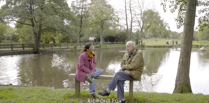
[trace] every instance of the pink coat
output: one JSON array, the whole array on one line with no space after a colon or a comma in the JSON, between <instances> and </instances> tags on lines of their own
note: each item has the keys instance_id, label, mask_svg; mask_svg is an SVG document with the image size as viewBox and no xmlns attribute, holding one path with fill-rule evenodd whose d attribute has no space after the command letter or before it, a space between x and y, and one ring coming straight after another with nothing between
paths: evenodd
<instances>
[{"instance_id":1,"label":"pink coat","mask_svg":"<svg viewBox=\"0 0 209 103\"><path fill-rule=\"evenodd\" d=\"M96 65L95 56L93 56L92 61L92 70L89 69L91 68L89 68L91 64L89 61L88 54L87 52L83 52L83 54L82 52L78 59L76 72L75 75L75 76L78 81L86 83L85 82L86 78L86 74L89 74L93 72L91 71L95 71Z\"/></svg>"}]
</instances>

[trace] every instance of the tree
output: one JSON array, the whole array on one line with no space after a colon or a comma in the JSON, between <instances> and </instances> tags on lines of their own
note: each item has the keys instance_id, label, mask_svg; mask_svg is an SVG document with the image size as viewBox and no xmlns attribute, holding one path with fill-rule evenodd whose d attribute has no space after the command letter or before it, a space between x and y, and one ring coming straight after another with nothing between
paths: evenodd
<instances>
[{"instance_id":1,"label":"tree","mask_svg":"<svg viewBox=\"0 0 209 103\"><path fill-rule=\"evenodd\" d=\"M131 39L133 27L133 19L132 6L132 0L130 0L129 3L130 17L131 15L130 20L131 18L130 23L130 36L129 38L131 41L132 37Z\"/></svg>"},{"instance_id":2,"label":"tree","mask_svg":"<svg viewBox=\"0 0 209 103\"><path fill-rule=\"evenodd\" d=\"M133 14L137 11L135 11L136 7L136 1L134 0L127 0L129 1L125 0L124 1L125 6L123 7L125 7L123 11L125 12L125 16L122 18L124 18L126 22L125 23L125 27L127 38L127 40L131 40L133 36L134 32L133 34L133 30L135 29L136 16Z\"/></svg>"},{"instance_id":3,"label":"tree","mask_svg":"<svg viewBox=\"0 0 209 103\"><path fill-rule=\"evenodd\" d=\"M6 37L5 40L8 40L18 42L18 37L19 36L15 35L16 31L16 28L14 28L7 26L5 30L6 30L5 37Z\"/></svg>"},{"instance_id":4,"label":"tree","mask_svg":"<svg viewBox=\"0 0 209 103\"><path fill-rule=\"evenodd\" d=\"M126 31L120 31L117 36L118 37L120 42L125 42L126 38L127 39L126 35Z\"/></svg>"},{"instance_id":5,"label":"tree","mask_svg":"<svg viewBox=\"0 0 209 103\"><path fill-rule=\"evenodd\" d=\"M173 31L172 31L170 35L170 39L180 39L181 33L180 33Z\"/></svg>"},{"instance_id":6,"label":"tree","mask_svg":"<svg viewBox=\"0 0 209 103\"><path fill-rule=\"evenodd\" d=\"M126 38L127 38L126 33L115 27L110 27L112 28L107 28L105 29L103 35L104 33L103 37L104 35L105 42L109 42L107 41L112 42L117 42L121 41L119 42L123 41L124 42Z\"/></svg>"},{"instance_id":7,"label":"tree","mask_svg":"<svg viewBox=\"0 0 209 103\"><path fill-rule=\"evenodd\" d=\"M144 24L151 24L149 28L148 27L146 34L148 35L149 33L149 37L162 38L169 38L170 34L169 29L170 29L168 25L168 23L167 23L163 20L161 18L158 12L150 9L147 10L143 12L143 17L142 17L144 21Z\"/></svg>"},{"instance_id":8,"label":"tree","mask_svg":"<svg viewBox=\"0 0 209 103\"><path fill-rule=\"evenodd\" d=\"M126 32L127 38L129 41L129 32L128 19L127 7L126 0L124 0L125 2L125 14L126 26Z\"/></svg>"},{"instance_id":9,"label":"tree","mask_svg":"<svg viewBox=\"0 0 209 103\"><path fill-rule=\"evenodd\" d=\"M7 27L6 23L0 23L0 32L1 30L0 35L0 41L1 43L4 38L4 33L5 35L7 31Z\"/></svg>"},{"instance_id":10,"label":"tree","mask_svg":"<svg viewBox=\"0 0 209 103\"><path fill-rule=\"evenodd\" d=\"M56 32L50 31L44 31L46 32L42 32L42 36L41 41L43 43L49 44L51 40L52 41L54 42L52 43L56 42L52 40L56 37Z\"/></svg>"},{"instance_id":11,"label":"tree","mask_svg":"<svg viewBox=\"0 0 209 103\"><path fill-rule=\"evenodd\" d=\"M192 93L190 82L189 74L190 68L190 59L191 55L192 43L194 29L195 17L197 2L197 0L184 0L180 1L176 0L176 1L172 3L174 7L174 10L179 9L179 13L181 13L185 11L186 10L184 17L181 17L185 19L181 19L177 22L181 25L182 24L184 24L184 27L182 41L181 50L179 60L178 69L176 78L175 87L173 93ZM164 7L166 6L165 4Z\"/></svg>"},{"instance_id":12,"label":"tree","mask_svg":"<svg viewBox=\"0 0 209 103\"><path fill-rule=\"evenodd\" d=\"M187 0L187 7L184 24L184 28L182 41L182 45L180 55L178 69L176 80L175 86L174 93L192 93L190 82L189 74L190 66L190 61L192 45L193 35L194 30L195 16L196 10L197 0Z\"/></svg>"},{"instance_id":13,"label":"tree","mask_svg":"<svg viewBox=\"0 0 209 103\"><path fill-rule=\"evenodd\" d=\"M198 35L198 40L209 40L209 28L207 27L205 27L204 30L199 32Z\"/></svg>"},{"instance_id":14,"label":"tree","mask_svg":"<svg viewBox=\"0 0 209 103\"><path fill-rule=\"evenodd\" d=\"M194 40L198 41L199 40L198 37L198 31L194 31L193 37L193 41ZM207 40L208 40L208 39L207 38Z\"/></svg>"},{"instance_id":15,"label":"tree","mask_svg":"<svg viewBox=\"0 0 209 103\"><path fill-rule=\"evenodd\" d=\"M33 38L34 48L34 53L37 54L39 53L40 44L42 33L46 31L55 31L68 34L69 31L68 31L70 22L73 18L73 16L70 10L66 1L64 0L5 0L6 2L5 6L4 4L0 13L0 16L4 21L9 22L15 21L16 23L21 24L18 26L28 25L31 29L31 34Z\"/></svg>"},{"instance_id":16,"label":"tree","mask_svg":"<svg viewBox=\"0 0 209 103\"><path fill-rule=\"evenodd\" d=\"M22 28L17 28L17 31L15 35L17 35L19 38L18 42L23 43L31 44L34 42L30 39L33 38L32 35L33 37L32 32L31 28L32 29L31 27L27 25L23 25L23 26L20 27Z\"/></svg>"},{"instance_id":17,"label":"tree","mask_svg":"<svg viewBox=\"0 0 209 103\"><path fill-rule=\"evenodd\" d=\"M117 17L115 16L114 9L110 6L112 5L107 4L107 1L105 0L91 0L90 6L89 9L89 14L91 14L90 18L89 19L90 22L92 26L99 26L100 28L100 45L102 45L103 37L103 31L106 25L109 24L115 24L112 22L118 21Z\"/></svg>"},{"instance_id":18,"label":"tree","mask_svg":"<svg viewBox=\"0 0 209 103\"><path fill-rule=\"evenodd\" d=\"M17 29L12 27L8 27L7 30L7 35L11 35L10 40L11 41L18 42L19 38L19 36L17 34Z\"/></svg>"},{"instance_id":19,"label":"tree","mask_svg":"<svg viewBox=\"0 0 209 103\"><path fill-rule=\"evenodd\" d=\"M209 12L208 14L209 11L208 6L209 8L209 4L208 0L198 0L198 6L201 6L201 9L199 10L198 11L200 15L203 15L199 17L199 30L201 31L205 29L205 27L208 27L209 29Z\"/></svg>"},{"instance_id":20,"label":"tree","mask_svg":"<svg viewBox=\"0 0 209 103\"><path fill-rule=\"evenodd\" d=\"M17 29L15 33L15 36L18 36L18 42L22 43L26 43L31 44L34 42L30 40L32 39L30 38L33 38L32 31L31 27L27 25L20 26L20 24L16 23L16 27ZM53 40L55 36L56 38L56 32L50 31L46 31L42 32L42 34L41 41L39 42L49 44L50 41L53 41L53 43L55 43L55 39L54 42Z\"/></svg>"},{"instance_id":21,"label":"tree","mask_svg":"<svg viewBox=\"0 0 209 103\"><path fill-rule=\"evenodd\" d=\"M178 15L176 19L175 17L175 21L177 22L177 27L180 28L183 26L185 19L184 21L185 17L184 19L186 13L187 3L187 1L185 0L169 0L170 3L169 8L171 8L170 10L171 12L175 12L178 8ZM208 0L197 0L197 7L201 7L199 8L198 9L198 13L201 15L196 17L198 17L198 20L199 24L197 29L200 31L204 30L204 27L209 27L209 17L208 13L209 9L208 11L209 4ZM167 0L163 0L165 1L160 4L163 5L163 8L166 13L167 6L166 1L167 3Z\"/></svg>"},{"instance_id":22,"label":"tree","mask_svg":"<svg viewBox=\"0 0 209 103\"><path fill-rule=\"evenodd\" d=\"M143 46L143 42L142 38L146 31L150 28L151 24L151 22L145 22L146 17L144 17L145 6L145 2L146 1L142 0L141 4L138 0L138 10L137 11L139 12L135 12L135 16L137 17L137 21L140 33L140 36L141 46Z\"/></svg>"},{"instance_id":23,"label":"tree","mask_svg":"<svg viewBox=\"0 0 209 103\"><path fill-rule=\"evenodd\" d=\"M77 49L77 47L79 44L80 39L82 32L83 34L83 29L87 28L88 26L87 27L88 15L88 10L87 6L88 6L87 0L77 0L73 1L71 5L72 9L72 10L76 16L77 20L76 25L77 30L76 28L77 40L77 44L75 48Z\"/></svg>"}]
</instances>

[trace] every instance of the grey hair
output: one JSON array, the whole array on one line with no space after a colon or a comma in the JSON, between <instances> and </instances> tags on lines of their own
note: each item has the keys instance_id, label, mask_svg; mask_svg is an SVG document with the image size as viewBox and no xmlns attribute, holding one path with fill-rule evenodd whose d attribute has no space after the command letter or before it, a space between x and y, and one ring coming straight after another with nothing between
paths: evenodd
<instances>
[{"instance_id":1,"label":"grey hair","mask_svg":"<svg viewBox=\"0 0 209 103\"><path fill-rule=\"evenodd\" d=\"M128 44L131 44L135 49L136 45L135 47L135 42L131 41L129 41L126 43L126 47Z\"/></svg>"}]
</instances>

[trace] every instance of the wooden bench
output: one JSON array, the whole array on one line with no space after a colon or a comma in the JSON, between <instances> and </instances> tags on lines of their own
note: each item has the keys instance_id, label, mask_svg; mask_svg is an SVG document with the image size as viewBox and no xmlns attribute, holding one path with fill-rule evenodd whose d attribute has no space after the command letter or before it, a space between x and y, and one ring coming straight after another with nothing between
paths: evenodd
<instances>
[{"instance_id":1,"label":"wooden bench","mask_svg":"<svg viewBox=\"0 0 209 103\"><path fill-rule=\"evenodd\" d=\"M80 94L80 81L79 81L75 78L75 74L69 74L70 77L74 77L75 79L75 94L77 94L75 95ZM133 81L141 81L141 78L137 80L130 80L129 85L129 97L131 97L132 99L133 95ZM94 79L100 79L107 80L107 79L111 80L114 76L115 75L100 75Z\"/></svg>"}]
</instances>

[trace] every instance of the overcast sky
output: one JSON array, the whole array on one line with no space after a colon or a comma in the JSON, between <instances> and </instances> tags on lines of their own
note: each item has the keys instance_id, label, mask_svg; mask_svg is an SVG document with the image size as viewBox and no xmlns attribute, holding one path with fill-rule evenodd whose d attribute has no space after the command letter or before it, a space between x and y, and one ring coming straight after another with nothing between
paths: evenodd
<instances>
[{"instance_id":1,"label":"overcast sky","mask_svg":"<svg viewBox=\"0 0 209 103\"><path fill-rule=\"evenodd\" d=\"M161 4L161 0L145 0L145 1L148 6L147 6L148 8L151 7L158 11L160 15L162 18L163 19L169 24L171 32L172 31L182 32L183 31L183 27L182 27L179 29L177 29L175 18L177 17L177 12L173 13L171 13L168 9L166 13L165 11L164 13L163 8L160 4ZM124 10L124 0L108 0L109 4L111 4L116 11L123 10ZM67 1L70 7L72 1L74 0L67 0ZM1 1L0 4L0 6L4 5L6 3ZM195 23L195 29L197 26L197 17ZM10 24L10 26L14 27L14 24ZM119 14L119 15L123 16L124 14L123 13ZM120 22L126 22L124 21L126 20L122 21Z\"/></svg>"},{"instance_id":2,"label":"overcast sky","mask_svg":"<svg viewBox=\"0 0 209 103\"><path fill-rule=\"evenodd\" d=\"M171 31L173 31L182 32L183 30L183 28L179 29L177 29L176 23L174 19L176 16L177 18L177 13L172 14L171 12L165 12L163 11L163 7L160 5L161 1L159 0L144 0L145 2L145 7L148 9L153 9L157 10L162 18L163 19L169 24ZM109 0L111 5L118 10L119 9L123 9L124 11L124 4L125 6L124 1L125 0Z\"/></svg>"}]
</instances>

